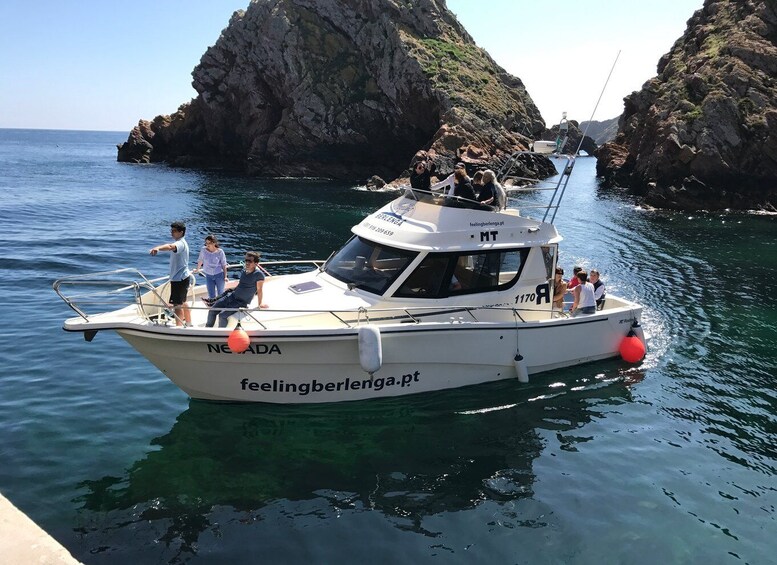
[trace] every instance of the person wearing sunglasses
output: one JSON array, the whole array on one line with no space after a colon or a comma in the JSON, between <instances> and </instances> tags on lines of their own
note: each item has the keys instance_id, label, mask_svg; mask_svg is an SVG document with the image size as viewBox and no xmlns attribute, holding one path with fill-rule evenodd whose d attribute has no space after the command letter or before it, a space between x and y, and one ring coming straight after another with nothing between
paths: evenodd
<instances>
[{"instance_id":1,"label":"person wearing sunglasses","mask_svg":"<svg viewBox=\"0 0 777 565\"><path fill-rule=\"evenodd\" d=\"M269 307L263 303L263 287L265 275L259 264L260 254L249 250L245 255L245 267L241 273L238 285L224 295L214 300L208 299L202 300L210 306L206 327L213 327L218 316L220 329L227 326L229 316L235 313L236 309L247 307L256 295L258 304L261 309Z\"/></svg>"},{"instance_id":2,"label":"person wearing sunglasses","mask_svg":"<svg viewBox=\"0 0 777 565\"><path fill-rule=\"evenodd\" d=\"M414 163L411 168L410 179L411 188L422 190L430 190L431 184L431 178L435 171L436 167L434 162L426 158L422 158Z\"/></svg>"}]
</instances>

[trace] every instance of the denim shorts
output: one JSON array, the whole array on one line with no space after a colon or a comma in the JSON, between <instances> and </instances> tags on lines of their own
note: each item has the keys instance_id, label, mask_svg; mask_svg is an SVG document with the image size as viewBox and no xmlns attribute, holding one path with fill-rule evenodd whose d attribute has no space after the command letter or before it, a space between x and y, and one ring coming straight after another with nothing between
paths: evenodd
<instances>
[{"instance_id":1,"label":"denim shorts","mask_svg":"<svg viewBox=\"0 0 777 565\"><path fill-rule=\"evenodd\" d=\"M597 311L595 306L590 306L588 307L578 307L575 312L574 315L589 314L593 314Z\"/></svg>"}]
</instances>

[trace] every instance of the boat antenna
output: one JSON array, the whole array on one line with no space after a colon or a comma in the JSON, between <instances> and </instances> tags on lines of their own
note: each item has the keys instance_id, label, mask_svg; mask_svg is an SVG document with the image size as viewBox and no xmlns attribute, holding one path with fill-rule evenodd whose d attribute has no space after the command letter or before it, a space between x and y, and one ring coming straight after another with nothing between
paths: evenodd
<instances>
[{"instance_id":1,"label":"boat antenna","mask_svg":"<svg viewBox=\"0 0 777 565\"><path fill-rule=\"evenodd\" d=\"M559 129L558 134L556 140L556 148L555 153L561 154L563 149L566 144L568 136L568 131L569 125L567 117L567 113L565 110L562 114L562 118L559 124Z\"/></svg>"},{"instance_id":2,"label":"boat antenna","mask_svg":"<svg viewBox=\"0 0 777 565\"><path fill-rule=\"evenodd\" d=\"M616 64L622 50L619 50L613 63L609 73L603 87L599 97L593 110L579 143L574 155L578 155L586 135L602 97L609 81Z\"/></svg>"}]
</instances>

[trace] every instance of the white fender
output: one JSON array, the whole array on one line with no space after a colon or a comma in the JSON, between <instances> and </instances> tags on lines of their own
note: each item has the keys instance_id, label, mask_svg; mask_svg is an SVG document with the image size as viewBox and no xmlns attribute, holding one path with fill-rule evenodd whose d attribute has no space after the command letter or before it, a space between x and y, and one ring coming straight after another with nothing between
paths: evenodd
<instances>
[{"instance_id":1,"label":"white fender","mask_svg":"<svg viewBox=\"0 0 777 565\"><path fill-rule=\"evenodd\" d=\"M371 325L359 326L358 337L359 353L360 363L363 370L371 375L379 370L382 365L382 343L379 328Z\"/></svg>"},{"instance_id":2,"label":"white fender","mask_svg":"<svg viewBox=\"0 0 777 565\"><path fill-rule=\"evenodd\" d=\"M516 352L514 359L514 363L517 375L519 382L524 383L528 383L529 381L528 371L526 363L523 357L520 352Z\"/></svg>"},{"instance_id":3,"label":"white fender","mask_svg":"<svg viewBox=\"0 0 777 565\"><path fill-rule=\"evenodd\" d=\"M644 345L647 351L647 345L646 340L643 329L639 322L635 320L631 328L631 329Z\"/></svg>"}]
</instances>

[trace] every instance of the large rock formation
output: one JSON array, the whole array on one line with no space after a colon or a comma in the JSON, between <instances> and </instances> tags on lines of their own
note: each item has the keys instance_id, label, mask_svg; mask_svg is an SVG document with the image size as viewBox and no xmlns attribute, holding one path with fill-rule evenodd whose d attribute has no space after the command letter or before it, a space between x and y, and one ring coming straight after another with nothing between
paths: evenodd
<instances>
[{"instance_id":1,"label":"large rock formation","mask_svg":"<svg viewBox=\"0 0 777 565\"><path fill-rule=\"evenodd\" d=\"M579 127L586 135L591 137L595 143L599 146L614 140L618 132L618 123L619 117L615 117L610 119L601 121L594 120L590 121L584 121L580 123Z\"/></svg>"},{"instance_id":2,"label":"large rock formation","mask_svg":"<svg viewBox=\"0 0 777 565\"><path fill-rule=\"evenodd\" d=\"M706 0L703 8L691 16L685 33L658 63L658 75L625 99L625 110L619 121L619 132L613 146L604 146L598 153L598 173L609 183L629 187L653 205L685 209L770 207L777 202L777 38L777 3L772 0Z\"/></svg>"},{"instance_id":3,"label":"large rock formation","mask_svg":"<svg viewBox=\"0 0 777 565\"><path fill-rule=\"evenodd\" d=\"M246 10L236 12L214 46L209 48L192 74L198 96L170 116L159 116L150 122L142 120L119 150L119 161L165 161L178 166L227 167L257 175L278 176L312 175L354 180L377 174L389 179L400 175L418 149L430 149L441 171L450 170L456 160L496 163L506 153L527 147L531 137L544 130L544 122L521 81L505 72L475 43L441 0L253 0Z\"/></svg>"}]
</instances>

